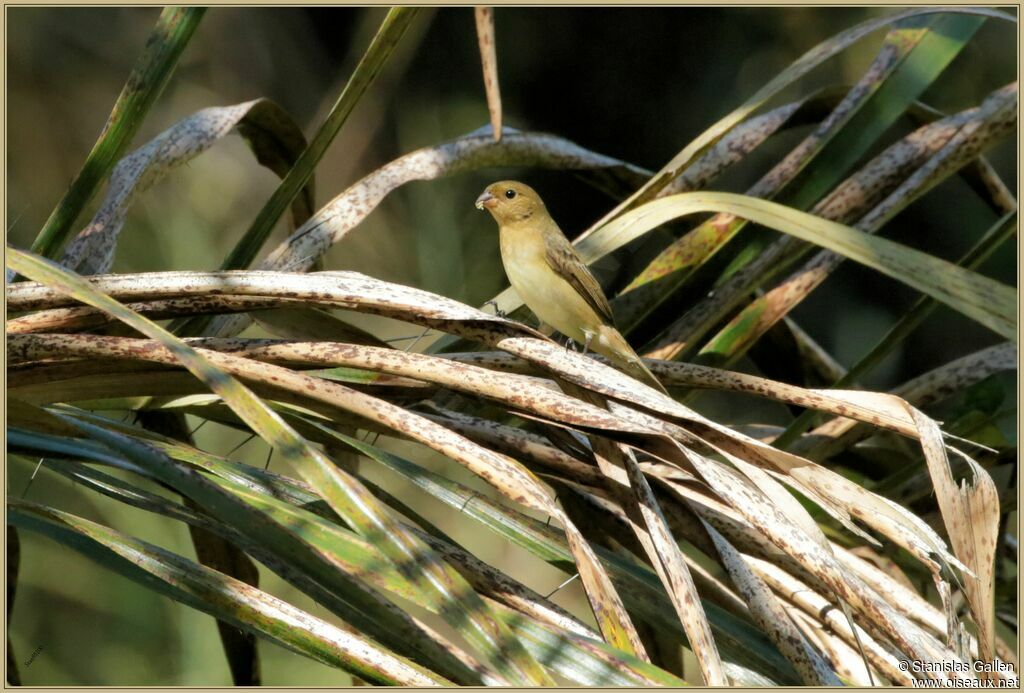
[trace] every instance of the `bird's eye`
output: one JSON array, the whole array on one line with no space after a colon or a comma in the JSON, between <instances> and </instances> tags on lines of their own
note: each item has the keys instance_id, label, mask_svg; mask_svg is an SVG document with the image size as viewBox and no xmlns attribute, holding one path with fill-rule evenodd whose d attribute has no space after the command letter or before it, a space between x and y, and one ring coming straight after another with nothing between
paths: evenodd
<instances>
[{"instance_id":1,"label":"bird's eye","mask_svg":"<svg viewBox=\"0 0 1024 693\"><path fill-rule=\"evenodd\" d=\"M512 189L509 189L505 191L505 197L508 199L512 199L516 197L516 191Z\"/></svg>"}]
</instances>

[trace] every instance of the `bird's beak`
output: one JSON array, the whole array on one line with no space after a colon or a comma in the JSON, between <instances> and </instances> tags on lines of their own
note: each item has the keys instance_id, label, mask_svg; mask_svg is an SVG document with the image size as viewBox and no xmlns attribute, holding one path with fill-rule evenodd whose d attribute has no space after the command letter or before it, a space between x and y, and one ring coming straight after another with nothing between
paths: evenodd
<instances>
[{"instance_id":1,"label":"bird's beak","mask_svg":"<svg viewBox=\"0 0 1024 693\"><path fill-rule=\"evenodd\" d=\"M478 210L482 210L485 208L489 209L494 207L497 202L497 199L490 192L485 190L475 201L475 206Z\"/></svg>"}]
</instances>

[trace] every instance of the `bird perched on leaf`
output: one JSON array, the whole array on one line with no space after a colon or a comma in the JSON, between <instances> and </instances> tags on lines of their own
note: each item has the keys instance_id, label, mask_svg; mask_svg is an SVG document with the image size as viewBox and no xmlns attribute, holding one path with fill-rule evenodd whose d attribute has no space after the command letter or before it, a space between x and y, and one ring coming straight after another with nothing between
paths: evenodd
<instances>
[{"instance_id":1,"label":"bird perched on leaf","mask_svg":"<svg viewBox=\"0 0 1024 693\"><path fill-rule=\"evenodd\" d=\"M563 334L584 345L584 352L590 349L608 358L620 369L637 379L661 391L666 391L614 325L611 307L599 284L551 216L537 192L521 182L501 181L488 186L476 201L476 208L488 210L499 225L502 262L511 284L525 304L543 321Z\"/></svg>"}]
</instances>

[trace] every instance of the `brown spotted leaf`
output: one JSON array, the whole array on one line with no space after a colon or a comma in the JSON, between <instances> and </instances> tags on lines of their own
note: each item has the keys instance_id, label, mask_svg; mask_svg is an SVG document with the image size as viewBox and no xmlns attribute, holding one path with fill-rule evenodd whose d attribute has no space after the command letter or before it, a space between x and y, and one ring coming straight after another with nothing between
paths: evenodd
<instances>
[{"instance_id":1,"label":"brown spotted leaf","mask_svg":"<svg viewBox=\"0 0 1024 693\"><path fill-rule=\"evenodd\" d=\"M928 469L934 483L936 497L953 549L972 574L963 576L964 588L979 635L979 660L990 663L995 660L994 601L994 562L1000 519L998 494L990 475L973 460L962 453L957 455L969 465L970 477L957 482L953 477L942 436L937 424L912 406L905 405L922 432L921 443Z\"/></svg>"},{"instance_id":2,"label":"brown spotted leaf","mask_svg":"<svg viewBox=\"0 0 1024 693\"><path fill-rule=\"evenodd\" d=\"M91 221L66 248L62 264L82 274L97 274L107 271L113 262L118 237L127 215L138 196L158 182L174 169L186 163L232 131L236 131L244 137L261 164L283 177L305 146L305 138L290 116L278 105L265 98L230 106L207 108L179 121L148 143L122 159L113 170L105 199ZM314 209L312 179L292 204L293 220L297 226L305 221Z\"/></svg>"},{"instance_id":3,"label":"brown spotted leaf","mask_svg":"<svg viewBox=\"0 0 1024 693\"><path fill-rule=\"evenodd\" d=\"M484 82L490 118L491 129L495 141L500 141L502 136L502 109L498 75L493 7L479 6L474 9L475 21L483 71Z\"/></svg>"}]
</instances>

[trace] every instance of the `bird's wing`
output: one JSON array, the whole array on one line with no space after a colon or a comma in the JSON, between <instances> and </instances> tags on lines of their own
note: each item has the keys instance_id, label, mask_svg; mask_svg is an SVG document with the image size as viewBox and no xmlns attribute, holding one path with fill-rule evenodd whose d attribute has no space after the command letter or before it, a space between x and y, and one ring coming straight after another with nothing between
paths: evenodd
<instances>
[{"instance_id":1,"label":"bird's wing","mask_svg":"<svg viewBox=\"0 0 1024 693\"><path fill-rule=\"evenodd\" d=\"M610 325L614 324L612 310L598 282L578 255L572 245L556 226L551 232L544 234L545 250L545 257L548 264L557 274L568 282L606 323Z\"/></svg>"}]
</instances>

